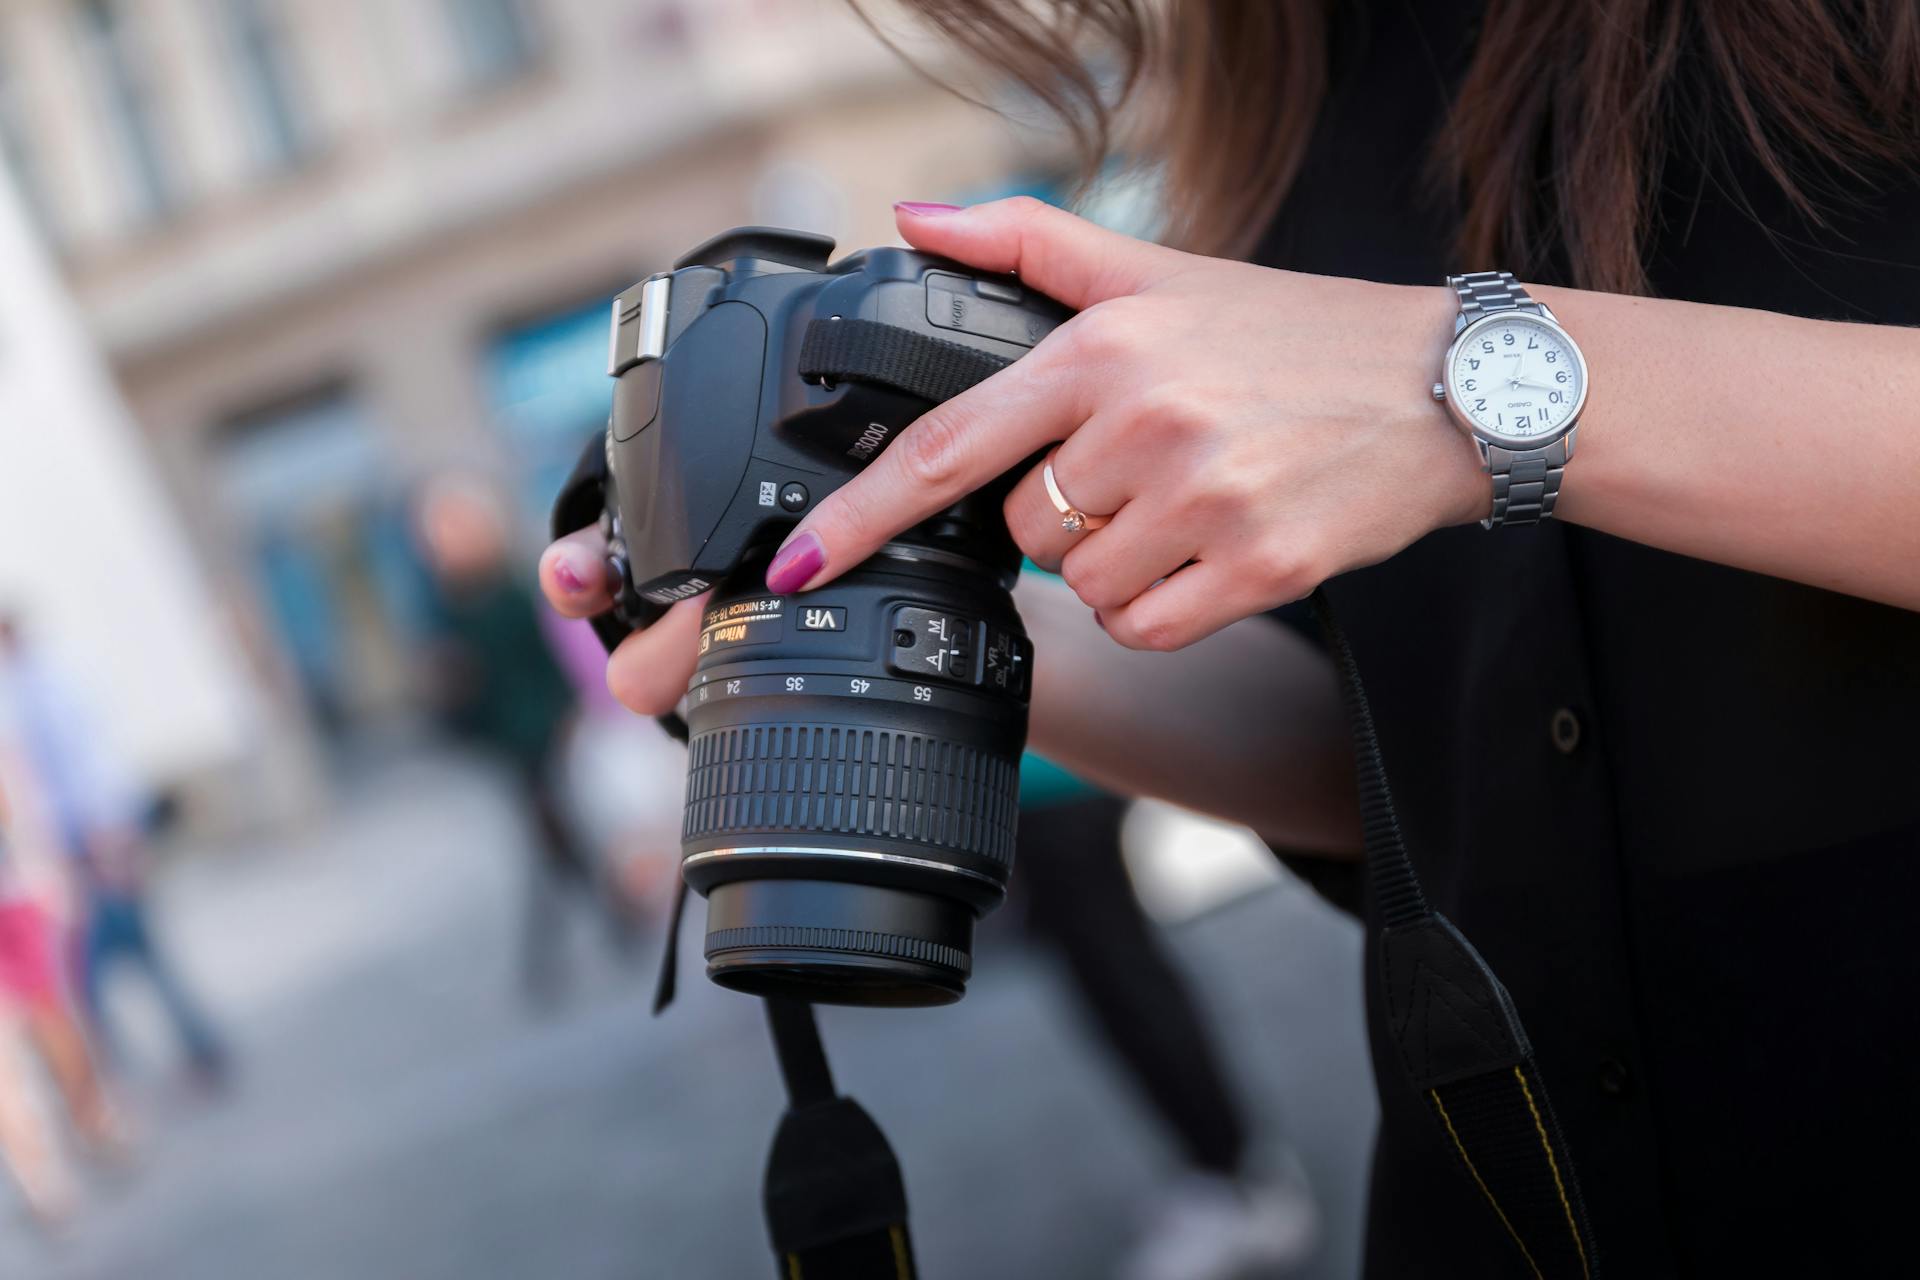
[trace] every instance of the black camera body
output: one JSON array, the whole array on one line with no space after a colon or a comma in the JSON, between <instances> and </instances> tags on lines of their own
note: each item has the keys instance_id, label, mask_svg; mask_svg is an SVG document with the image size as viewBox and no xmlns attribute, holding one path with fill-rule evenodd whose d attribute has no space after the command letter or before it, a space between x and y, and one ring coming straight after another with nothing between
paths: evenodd
<instances>
[{"instance_id":1,"label":"black camera body","mask_svg":"<svg viewBox=\"0 0 1920 1280\"><path fill-rule=\"evenodd\" d=\"M873 248L828 264L833 241L807 233L745 227L718 235L680 259L672 272L652 277L616 298L610 370L617 383L607 445L633 594L661 605L708 590L765 544L777 544L799 516L858 472L929 405L923 397L875 381L811 381L799 372L809 325L852 321L967 349L1002 363L1017 359L1067 317L1065 310L1005 277L987 275L904 248Z\"/></svg>"},{"instance_id":2,"label":"black camera body","mask_svg":"<svg viewBox=\"0 0 1920 1280\"><path fill-rule=\"evenodd\" d=\"M709 591L686 713L690 759L682 858L686 884L708 896L708 975L735 990L821 1002L911 1006L958 999L970 970L973 920L1000 901L1011 866L1032 654L1009 592L1020 562L1000 514L1009 475L911 530L824 588L791 598L768 592L763 577L771 554L802 515L857 473L928 408L1024 354L1069 314L1015 282L905 249L875 248L829 263L832 241L803 233L744 227L716 237L615 300L610 371L617 381L596 512L584 509L575 485L555 513L561 531L600 518L619 585L613 626L600 619L603 638L654 620L670 603Z\"/></svg>"}]
</instances>

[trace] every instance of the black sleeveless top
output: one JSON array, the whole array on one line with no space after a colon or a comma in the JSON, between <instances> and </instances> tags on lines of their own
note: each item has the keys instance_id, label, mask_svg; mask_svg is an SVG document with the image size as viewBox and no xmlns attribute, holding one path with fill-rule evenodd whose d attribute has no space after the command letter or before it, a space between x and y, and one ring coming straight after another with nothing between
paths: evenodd
<instances>
[{"instance_id":1,"label":"black sleeveless top","mask_svg":"<svg viewBox=\"0 0 1920 1280\"><path fill-rule=\"evenodd\" d=\"M1434 902L1486 956L1520 1007L1580 1172L1605 1275L1888 1275L1890 1259L1911 1271L1920 1048L1920 950L1912 920L1920 894L1920 614L1678 556L1551 521L1537 528L1445 530L1328 586L1368 686L1413 858ZM1477 6L1384 0L1336 37L1334 86L1300 180L1255 257L1270 266L1437 287L1448 270L1515 265L1455 262L1452 213L1428 196L1422 168L1470 50ZM1882 324L1920 325L1920 178L1900 171L1839 187L1827 227L1808 225L1739 151L1709 170L1679 147L1664 176L1651 276L1661 296ZM1370 1017L1383 1114L1373 1173L1367 1275L1527 1277L1530 1271L1451 1155L1385 1044L1372 975ZM1807 467L1886 465L1849 449L1845 422L1823 423Z\"/></svg>"}]
</instances>

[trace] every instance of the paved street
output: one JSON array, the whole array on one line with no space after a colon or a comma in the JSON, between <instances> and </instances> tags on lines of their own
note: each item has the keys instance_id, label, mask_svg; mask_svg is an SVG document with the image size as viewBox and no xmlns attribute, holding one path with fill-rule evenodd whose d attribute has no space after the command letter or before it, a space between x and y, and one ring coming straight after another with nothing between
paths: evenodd
<instances>
[{"instance_id":1,"label":"paved street","mask_svg":"<svg viewBox=\"0 0 1920 1280\"><path fill-rule=\"evenodd\" d=\"M135 1071L146 1141L131 1174L93 1178L90 1210L66 1240L41 1241L0 1192L0 1276L116 1280L546 1277L748 1280L773 1274L758 1213L759 1168L780 1102L758 1006L700 978L696 903L686 931L681 1002L659 1021L648 1018L653 948L626 966L612 958L584 914L575 923L573 997L554 1013L531 1015L519 999L515 965L522 867L519 821L486 774L446 760L405 758L347 786L345 811L289 849L227 851L182 865L164 884L162 924L236 1041L241 1076L233 1096L211 1104L183 1097L158 1062L165 1045L151 1035ZM1103 1277L1170 1161L1170 1146L1090 1039L1056 969L1002 928L983 935L970 995L956 1007L927 1011L828 1011L823 1022L841 1081L888 1129L905 1166L922 1271L931 1280ZM1174 947L1197 975L1250 1099L1273 1133L1282 1119L1323 1196L1332 1235L1313 1276L1354 1275L1357 1217L1373 1115L1360 1018L1358 933L1292 884L1237 902L1174 932Z\"/></svg>"}]
</instances>

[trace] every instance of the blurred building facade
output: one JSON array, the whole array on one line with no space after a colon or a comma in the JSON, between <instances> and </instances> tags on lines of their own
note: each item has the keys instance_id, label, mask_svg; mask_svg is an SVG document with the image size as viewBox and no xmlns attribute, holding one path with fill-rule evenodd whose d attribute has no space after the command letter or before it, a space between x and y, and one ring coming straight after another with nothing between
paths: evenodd
<instances>
[{"instance_id":1,"label":"blurred building facade","mask_svg":"<svg viewBox=\"0 0 1920 1280\"><path fill-rule=\"evenodd\" d=\"M1053 167L1055 142L968 104L912 73L836 0L0 0L0 145L130 406L271 713L270 756L324 760L314 747L406 715L413 703L408 645L418 601L403 498L413 479L450 464L494 473L517 499L532 544L544 502L607 410L605 299L720 228L760 221L826 231L847 246L892 240L891 200L989 196ZM233 777L165 780L244 797Z\"/></svg>"}]
</instances>

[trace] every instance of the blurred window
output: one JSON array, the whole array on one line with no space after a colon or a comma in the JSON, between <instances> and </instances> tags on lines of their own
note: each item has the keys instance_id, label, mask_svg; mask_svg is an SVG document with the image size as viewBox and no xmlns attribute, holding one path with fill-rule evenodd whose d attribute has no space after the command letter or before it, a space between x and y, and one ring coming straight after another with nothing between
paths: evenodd
<instances>
[{"instance_id":1,"label":"blurred window","mask_svg":"<svg viewBox=\"0 0 1920 1280\"><path fill-rule=\"evenodd\" d=\"M476 86L487 86L511 80L531 69L538 54L532 22L526 8L526 0L444 0L458 42L467 79Z\"/></svg>"},{"instance_id":2,"label":"blurred window","mask_svg":"<svg viewBox=\"0 0 1920 1280\"><path fill-rule=\"evenodd\" d=\"M275 170L293 166L306 151L309 140L296 107L291 48L283 27L283 0L218 0L237 87L260 160Z\"/></svg>"},{"instance_id":3,"label":"blurred window","mask_svg":"<svg viewBox=\"0 0 1920 1280\"><path fill-rule=\"evenodd\" d=\"M155 127L157 112L148 72L126 4L120 0L81 0L78 10L82 52L108 118L118 137L139 213L151 219L166 215L174 206L174 190L165 165Z\"/></svg>"},{"instance_id":4,"label":"blurred window","mask_svg":"<svg viewBox=\"0 0 1920 1280\"><path fill-rule=\"evenodd\" d=\"M5 64L0 62L0 163L11 175L29 216L47 241L57 241L59 233L43 183L33 137L28 127L20 87Z\"/></svg>"}]
</instances>

